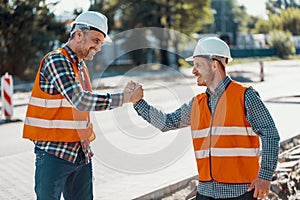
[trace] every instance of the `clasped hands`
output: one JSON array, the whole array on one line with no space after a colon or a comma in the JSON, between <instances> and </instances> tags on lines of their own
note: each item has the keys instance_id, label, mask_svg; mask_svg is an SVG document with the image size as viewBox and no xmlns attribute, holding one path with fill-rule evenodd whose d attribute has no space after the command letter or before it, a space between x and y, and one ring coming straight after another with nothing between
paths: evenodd
<instances>
[{"instance_id":1,"label":"clasped hands","mask_svg":"<svg viewBox=\"0 0 300 200\"><path fill-rule=\"evenodd\" d=\"M129 81L125 87L123 91L124 96L124 100L123 103L128 103L130 102L134 104L143 98L144 93L143 90L142 86L140 84L133 81Z\"/></svg>"}]
</instances>

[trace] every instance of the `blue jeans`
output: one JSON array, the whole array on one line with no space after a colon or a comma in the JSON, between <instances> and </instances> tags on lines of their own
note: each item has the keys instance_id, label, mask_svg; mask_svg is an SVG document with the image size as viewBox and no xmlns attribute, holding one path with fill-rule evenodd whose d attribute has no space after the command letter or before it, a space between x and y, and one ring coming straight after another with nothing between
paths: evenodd
<instances>
[{"instance_id":1,"label":"blue jeans","mask_svg":"<svg viewBox=\"0 0 300 200\"><path fill-rule=\"evenodd\" d=\"M68 162L53 155L49 154L42 150L35 148L36 159L35 184L35 192L38 200L60 200L61 195L62 193L65 200L89 200L93 199L92 171L92 166L91 162L87 164L84 161L84 157L83 152L79 155L75 163Z\"/></svg>"}]
</instances>

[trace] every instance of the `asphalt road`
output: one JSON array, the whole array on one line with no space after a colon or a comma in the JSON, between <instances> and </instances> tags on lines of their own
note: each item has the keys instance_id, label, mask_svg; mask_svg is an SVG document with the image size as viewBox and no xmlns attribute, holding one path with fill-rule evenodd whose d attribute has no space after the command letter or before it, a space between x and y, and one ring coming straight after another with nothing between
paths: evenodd
<instances>
[{"instance_id":1,"label":"asphalt road","mask_svg":"<svg viewBox=\"0 0 300 200\"><path fill-rule=\"evenodd\" d=\"M190 133L188 128L168 132L163 134L138 117L130 104L114 110L102 112L93 112L92 117L97 135L97 139L92 146L94 153L95 199L131 199L165 186L196 175L196 171L191 143ZM258 63L251 63L229 67L228 70L234 79L250 84L258 91L273 117L281 137L281 141L299 134L300 130L298 119L300 114L300 89L299 85L300 63L298 59L294 61L264 62L265 82L260 82ZM0 148L0 161L2 166L0 170L0 185L3 186L0 195L0 199L33 199L33 178L34 160L32 150L33 146L31 142L21 138L22 132L22 122L16 123L6 123L0 125L0 133L3 139ZM150 75L107 78L107 84L119 84L131 79L141 82L145 89L145 100L166 112L173 111L183 103L187 103L196 93L203 92L205 88L196 86L196 80L190 76L180 76L175 77L165 76L155 76ZM14 108L14 119L24 119L26 106L19 106ZM99 92L108 92L121 91L121 88L102 90ZM191 69L186 69L183 73L187 75L191 73ZM18 94L23 97L23 103L28 101L27 96Z\"/></svg>"}]
</instances>

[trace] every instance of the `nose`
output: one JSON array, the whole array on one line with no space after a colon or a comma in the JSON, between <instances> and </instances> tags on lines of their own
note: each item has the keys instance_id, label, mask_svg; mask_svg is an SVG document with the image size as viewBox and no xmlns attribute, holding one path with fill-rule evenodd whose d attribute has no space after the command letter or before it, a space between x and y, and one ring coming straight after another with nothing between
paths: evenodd
<instances>
[{"instance_id":1,"label":"nose","mask_svg":"<svg viewBox=\"0 0 300 200\"><path fill-rule=\"evenodd\" d=\"M97 52L101 51L102 45L100 44L98 45L96 45L95 49Z\"/></svg>"},{"instance_id":2,"label":"nose","mask_svg":"<svg viewBox=\"0 0 300 200\"><path fill-rule=\"evenodd\" d=\"M197 69L196 71L195 67L193 67L192 72L192 74L196 75L197 73Z\"/></svg>"}]
</instances>

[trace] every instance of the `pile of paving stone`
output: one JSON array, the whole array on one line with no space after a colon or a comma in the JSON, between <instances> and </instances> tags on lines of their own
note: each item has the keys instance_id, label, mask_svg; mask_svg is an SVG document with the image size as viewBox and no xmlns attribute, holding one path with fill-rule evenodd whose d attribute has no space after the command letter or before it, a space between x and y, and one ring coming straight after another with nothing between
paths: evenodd
<instances>
[{"instance_id":1,"label":"pile of paving stone","mask_svg":"<svg viewBox=\"0 0 300 200\"><path fill-rule=\"evenodd\" d=\"M269 195L262 200L300 200L300 140L300 136L296 136L281 143L280 148L279 160L278 164L277 169L274 175L271 183L271 187ZM187 186L180 190L175 192L171 195L162 199L163 200L191 200L195 199L196 190L197 184L197 180L191 180L187 185Z\"/></svg>"},{"instance_id":2,"label":"pile of paving stone","mask_svg":"<svg viewBox=\"0 0 300 200\"><path fill-rule=\"evenodd\" d=\"M300 136L295 136L297 137L292 138L281 143L281 147L279 156L279 160L276 172L273 177L271 184L271 191L267 199L275 200L279 199L286 200L293 200L300 199L300 162L299 164L300 156Z\"/></svg>"}]
</instances>

